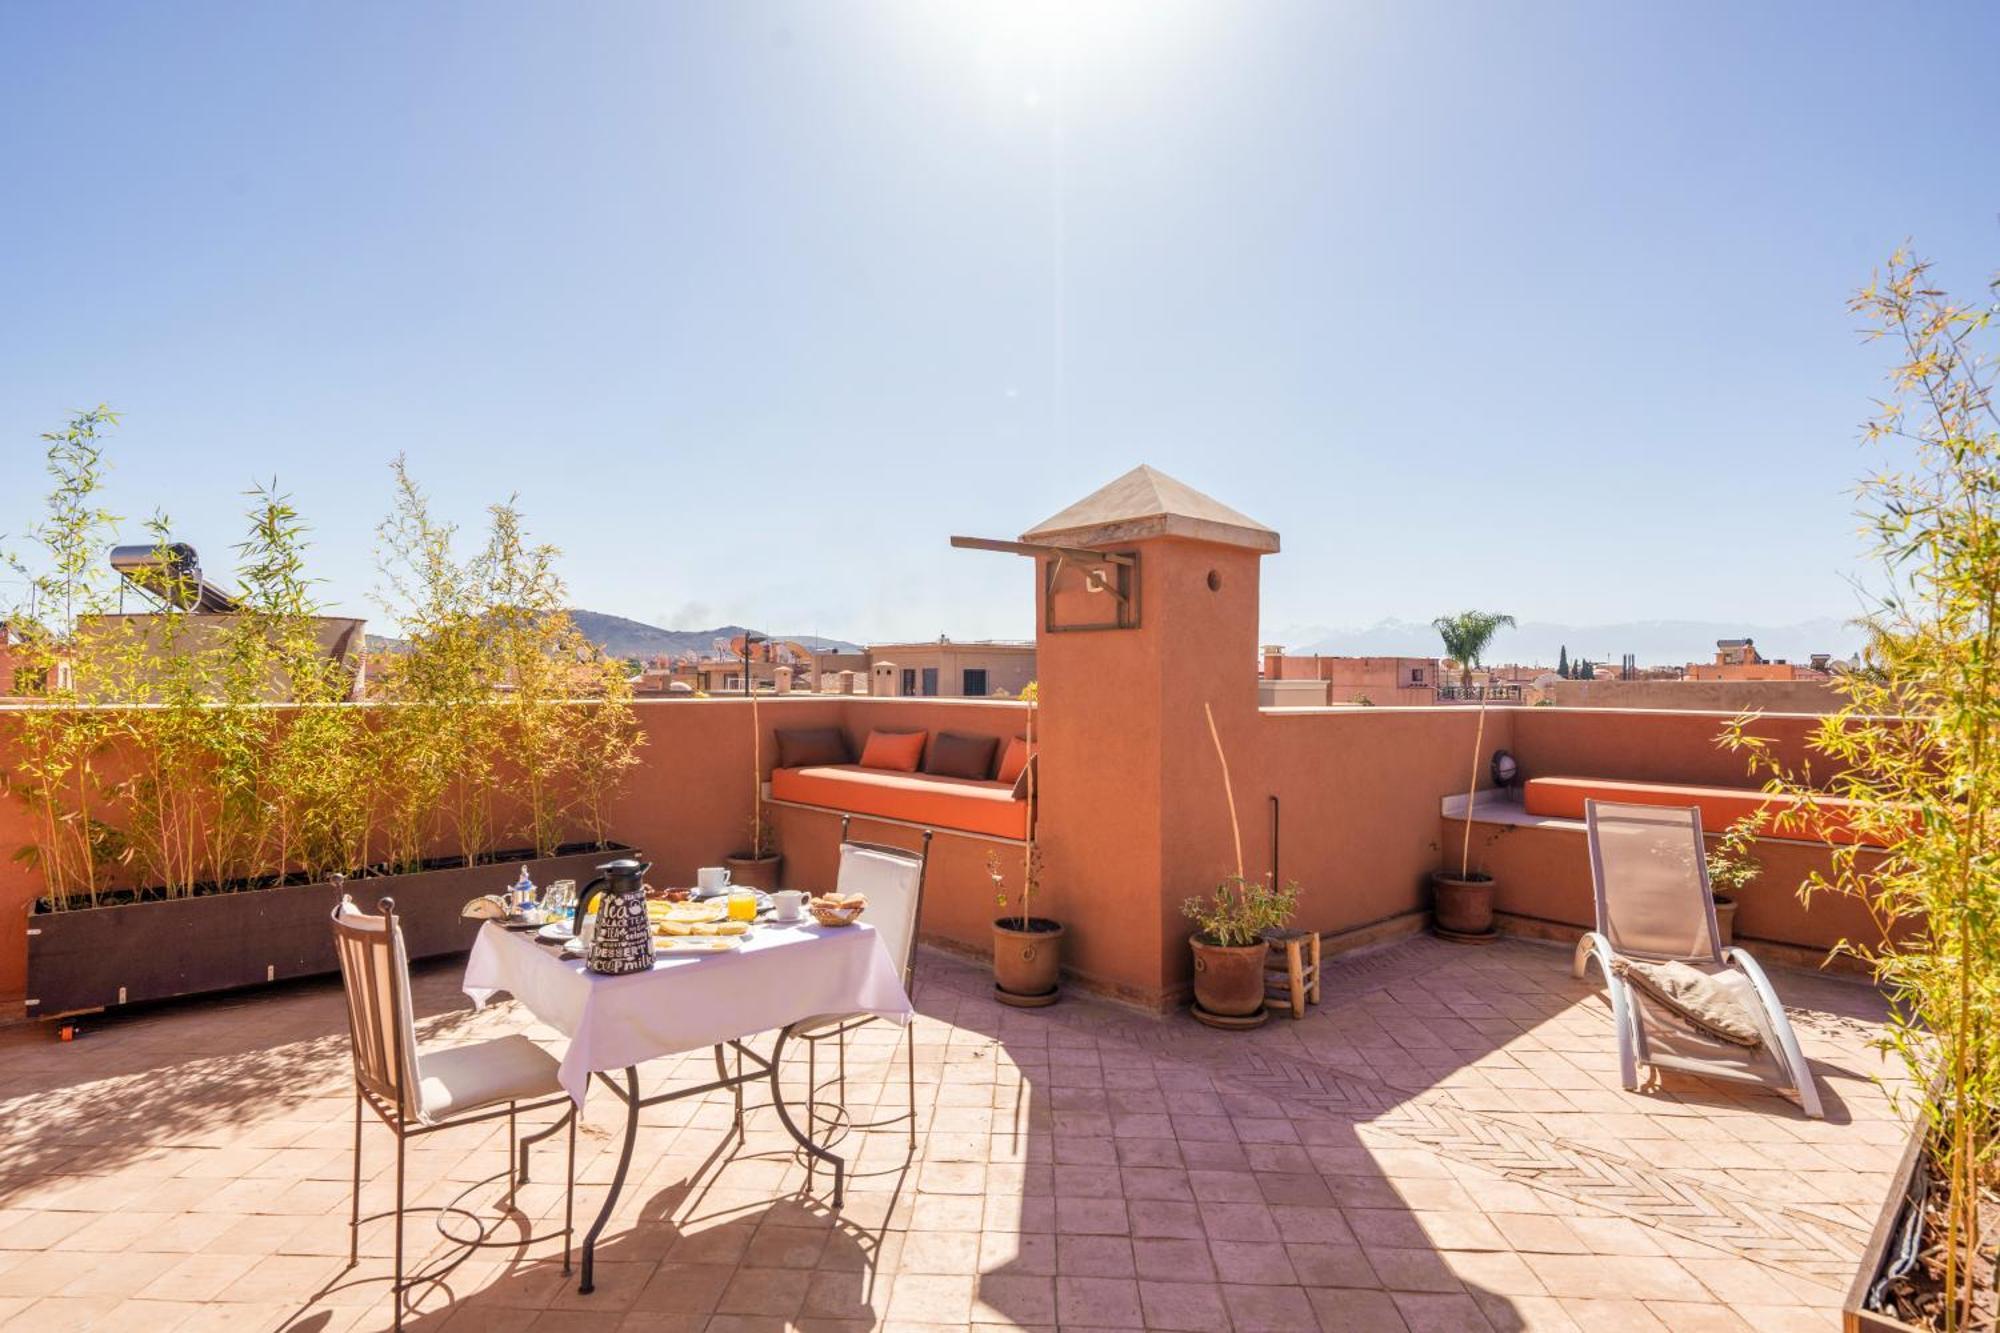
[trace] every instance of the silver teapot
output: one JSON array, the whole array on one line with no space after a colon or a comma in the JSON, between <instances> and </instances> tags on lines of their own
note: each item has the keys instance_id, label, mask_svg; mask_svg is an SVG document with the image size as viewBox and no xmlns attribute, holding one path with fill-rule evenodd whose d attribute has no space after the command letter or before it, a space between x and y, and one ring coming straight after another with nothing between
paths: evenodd
<instances>
[{"instance_id":1,"label":"silver teapot","mask_svg":"<svg viewBox=\"0 0 2000 1333\"><path fill-rule=\"evenodd\" d=\"M651 864L628 858L616 860L596 867L602 873L578 895L572 923L573 932L582 937L587 909L595 896L597 903L595 922L583 953L586 969L611 976L651 970L655 956L642 881Z\"/></svg>"}]
</instances>

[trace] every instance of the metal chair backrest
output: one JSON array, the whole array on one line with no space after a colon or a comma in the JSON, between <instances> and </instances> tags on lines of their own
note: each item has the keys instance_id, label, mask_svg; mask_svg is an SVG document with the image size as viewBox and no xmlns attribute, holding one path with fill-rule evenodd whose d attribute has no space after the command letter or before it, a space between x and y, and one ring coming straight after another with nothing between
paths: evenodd
<instances>
[{"instance_id":1,"label":"metal chair backrest","mask_svg":"<svg viewBox=\"0 0 2000 1333\"><path fill-rule=\"evenodd\" d=\"M860 893L867 897L869 905L865 919L878 931L907 988L911 978L931 832L925 829L920 850L913 851L885 845L847 840L844 819L836 890L843 894Z\"/></svg>"},{"instance_id":2,"label":"metal chair backrest","mask_svg":"<svg viewBox=\"0 0 2000 1333\"><path fill-rule=\"evenodd\" d=\"M1699 809L1692 807L1668 807L1587 801L1586 818L1598 928L1618 954L1649 960L1674 960L1721 965L1719 934L1707 872Z\"/></svg>"},{"instance_id":3,"label":"metal chair backrest","mask_svg":"<svg viewBox=\"0 0 2000 1333\"><path fill-rule=\"evenodd\" d=\"M421 1118L420 1089L406 950L391 898L379 900L377 916L363 914L345 893L332 915L332 928L347 1000L355 1078L363 1089L398 1110L405 1119Z\"/></svg>"}]
</instances>

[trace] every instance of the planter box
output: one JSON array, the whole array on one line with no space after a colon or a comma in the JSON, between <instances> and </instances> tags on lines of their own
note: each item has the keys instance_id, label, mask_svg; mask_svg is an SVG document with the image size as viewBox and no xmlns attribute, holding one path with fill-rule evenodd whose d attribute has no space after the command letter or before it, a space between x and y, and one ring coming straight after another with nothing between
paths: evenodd
<instances>
[{"instance_id":1,"label":"planter box","mask_svg":"<svg viewBox=\"0 0 2000 1333\"><path fill-rule=\"evenodd\" d=\"M538 887L564 877L587 883L598 864L620 854L613 849L351 880L339 888L328 882L33 915L28 918L28 1017L44 1017L337 972L338 966L328 921L343 890L369 912L381 896L393 897L412 960L467 951L480 923L459 917L464 904L474 897L508 888L525 865Z\"/></svg>"},{"instance_id":2,"label":"planter box","mask_svg":"<svg viewBox=\"0 0 2000 1333\"><path fill-rule=\"evenodd\" d=\"M1905 1212L1916 1202L1927 1125L1921 1117L1911 1131L1911 1137L1863 1255L1856 1276L1843 1305L1843 1333L1930 1333L1926 1330L1886 1314L1864 1309L1867 1296L1887 1265Z\"/></svg>"}]
</instances>

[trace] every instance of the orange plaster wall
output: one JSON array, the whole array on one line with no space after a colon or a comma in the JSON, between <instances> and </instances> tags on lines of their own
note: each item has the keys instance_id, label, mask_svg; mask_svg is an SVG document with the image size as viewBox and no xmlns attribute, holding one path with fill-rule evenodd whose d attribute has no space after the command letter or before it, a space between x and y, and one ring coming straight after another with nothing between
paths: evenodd
<instances>
[{"instance_id":1,"label":"orange plaster wall","mask_svg":"<svg viewBox=\"0 0 2000 1333\"><path fill-rule=\"evenodd\" d=\"M1472 777L1474 742L1479 723L1477 708L1270 710L1261 717L1267 752L1265 774L1252 799L1265 808L1271 793L1281 798L1279 873L1300 886L1299 925L1325 933L1349 930L1428 906L1428 877L1445 855L1438 811L1443 797L1466 790ZM1487 758L1496 749L1512 747L1512 732L1524 709L1487 709L1479 749L1479 783L1487 787Z\"/></svg>"}]
</instances>

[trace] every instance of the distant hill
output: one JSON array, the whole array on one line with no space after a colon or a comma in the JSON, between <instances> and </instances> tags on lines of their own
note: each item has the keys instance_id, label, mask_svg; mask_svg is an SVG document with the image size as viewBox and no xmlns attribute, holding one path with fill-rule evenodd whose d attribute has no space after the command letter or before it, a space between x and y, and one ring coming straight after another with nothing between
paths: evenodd
<instances>
[{"instance_id":1,"label":"distant hill","mask_svg":"<svg viewBox=\"0 0 2000 1333\"><path fill-rule=\"evenodd\" d=\"M601 645L610 656L625 658L645 658L656 654L711 653L717 639L728 640L746 632L746 627L737 624L698 630L669 630L624 617L572 607L570 615L586 637ZM809 649L842 652L860 651L860 645L841 640L816 636L775 633L769 637L797 643Z\"/></svg>"},{"instance_id":2,"label":"distant hill","mask_svg":"<svg viewBox=\"0 0 2000 1333\"><path fill-rule=\"evenodd\" d=\"M1675 665L1712 660L1717 639L1751 637L1764 657L1803 663L1813 652L1828 652L1844 658L1862 647L1865 637L1851 625L1831 617L1783 625L1663 620L1590 625L1527 621L1497 633L1487 659L1495 663L1554 663L1565 646L1570 657L1615 662L1625 653L1634 653L1641 665ZM1303 642L1281 640L1289 653L1353 656L1438 656L1442 652L1437 633L1429 624L1391 619L1360 629L1294 628L1291 633Z\"/></svg>"},{"instance_id":3,"label":"distant hill","mask_svg":"<svg viewBox=\"0 0 2000 1333\"><path fill-rule=\"evenodd\" d=\"M728 640L746 632L742 625L729 625L699 630L669 630L624 617L572 607L570 615L585 637L600 645L610 657L644 659L657 654L713 653L716 639ZM775 634L770 637L799 644L809 649L840 652L859 652L861 645L820 636ZM372 652L398 651L404 646L402 640L369 634L368 647Z\"/></svg>"}]
</instances>

